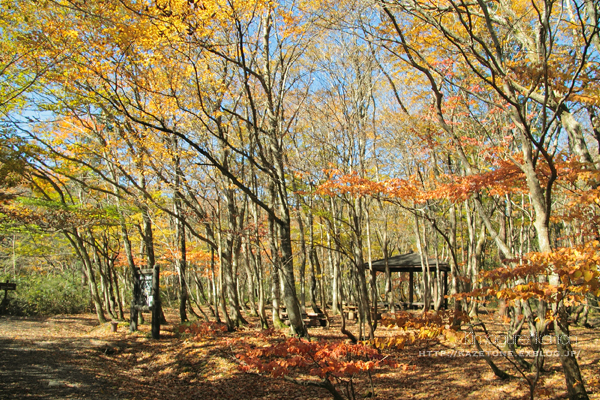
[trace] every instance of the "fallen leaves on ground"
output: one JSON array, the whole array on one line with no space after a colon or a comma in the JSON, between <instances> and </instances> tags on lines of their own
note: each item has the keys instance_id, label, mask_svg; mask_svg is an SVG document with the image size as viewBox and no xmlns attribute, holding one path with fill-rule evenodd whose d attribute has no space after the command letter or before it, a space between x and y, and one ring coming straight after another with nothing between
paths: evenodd
<instances>
[{"instance_id":1,"label":"fallen leaves on ground","mask_svg":"<svg viewBox=\"0 0 600 400\"><path fill-rule=\"evenodd\" d=\"M240 371L235 343L263 347L270 339L260 329L252 317L247 317L252 325L231 333L211 330L207 335L189 335L177 324L177 314L167 312L167 320L172 323L162 327L160 341L150 339L149 324L142 325L139 332L129 333L126 323L120 323L116 333L110 332L110 323L99 325L91 314L42 318L4 318L0 320L0 340L18 340L24 346L45 346L55 351L61 362L78 369L93 379L108 383L106 397L90 396L96 398L147 399L290 399L305 400L328 399L332 397L325 389L299 386L281 379ZM528 399L528 390L522 379L497 380L482 358L466 356L459 357L447 355L451 350L474 351L466 345L447 340L443 336L436 340L422 341L396 349L385 349L403 367L377 370L372 379L377 399L424 399L437 398L466 400L489 399ZM597 330L574 328L571 335L577 336L576 351L581 350L578 358L591 399L600 399L600 341ZM545 372L536 392L538 398L555 399L565 398L566 392L558 358L548 358ZM331 329L315 328L310 330L312 337L319 340L346 340L338 330L335 319ZM356 393L361 397L370 394L371 386L367 379L356 380ZM398 333L394 328L379 327L376 334L381 337L392 337ZM75 340L79 345L69 347L68 354L61 354L61 344L71 343ZM508 364L498 357L497 362L502 368L509 370ZM282 337L286 332L272 331L268 334ZM489 328L494 329L493 321L489 321ZM508 371L515 376L517 371ZM22 360L32 363L36 360Z\"/></svg>"}]
</instances>

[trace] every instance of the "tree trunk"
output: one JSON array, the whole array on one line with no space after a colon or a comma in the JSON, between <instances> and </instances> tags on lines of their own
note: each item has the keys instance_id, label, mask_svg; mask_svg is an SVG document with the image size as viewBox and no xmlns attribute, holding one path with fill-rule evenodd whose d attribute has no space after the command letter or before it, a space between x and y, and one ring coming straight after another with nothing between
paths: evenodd
<instances>
[{"instance_id":1,"label":"tree trunk","mask_svg":"<svg viewBox=\"0 0 600 400\"><path fill-rule=\"evenodd\" d=\"M567 314L561 301L561 303L554 307L559 317L553 321L554 325L557 347L566 382L568 396L570 400L585 400L589 399L583 383L583 379L572 347L567 324Z\"/></svg>"},{"instance_id":2,"label":"tree trunk","mask_svg":"<svg viewBox=\"0 0 600 400\"><path fill-rule=\"evenodd\" d=\"M182 202L182 195L180 191L181 181L183 174L180 165L180 159L177 153L173 159L175 167L174 209L176 229L176 245L178 252L178 257L176 263L176 267L178 272L179 284L179 309L180 321L183 322L189 320L186 313L188 297L188 287L186 279L187 260L186 255L186 241L185 218ZM177 140L173 139L173 144L175 148L174 150L177 151Z\"/></svg>"},{"instance_id":3,"label":"tree trunk","mask_svg":"<svg viewBox=\"0 0 600 400\"><path fill-rule=\"evenodd\" d=\"M152 298L151 309L152 316L151 327L151 332L152 338L156 340L160 339L160 328L162 317L163 319L160 297L160 287L159 283L160 275L160 265L155 261L154 244L153 239L152 224L147 206L145 204L142 208L142 216L144 228L143 231L143 237L144 247L146 254L148 269L152 269L152 287L151 294Z\"/></svg>"},{"instance_id":4,"label":"tree trunk","mask_svg":"<svg viewBox=\"0 0 600 400\"><path fill-rule=\"evenodd\" d=\"M293 254L291 238L291 230L289 224L289 219L286 219L287 223L279 225L281 246L282 253L281 260L281 269L283 281L284 293L284 300L288 314L291 329L294 334L300 337L304 337L308 335L302 319L302 315L296 293L295 282L293 267Z\"/></svg>"},{"instance_id":5,"label":"tree trunk","mask_svg":"<svg viewBox=\"0 0 600 400\"><path fill-rule=\"evenodd\" d=\"M70 231L72 232L65 233L65 235L74 248L80 259L83 262L87 276L88 284L92 300L94 305L98 320L101 324L107 322L104 312L102 302L99 295L91 260L83 242L83 240L77 230Z\"/></svg>"},{"instance_id":6,"label":"tree trunk","mask_svg":"<svg viewBox=\"0 0 600 400\"><path fill-rule=\"evenodd\" d=\"M425 252L426 250L423 245L423 242L421 238L421 230L419 222L419 217L415 214L415 235L417 243L417 247L421 260L422 272L423 294L423 311L426 312L430 310L431 300L430 292L429 273L428 256Z\"/></svg>"}]
</instances>

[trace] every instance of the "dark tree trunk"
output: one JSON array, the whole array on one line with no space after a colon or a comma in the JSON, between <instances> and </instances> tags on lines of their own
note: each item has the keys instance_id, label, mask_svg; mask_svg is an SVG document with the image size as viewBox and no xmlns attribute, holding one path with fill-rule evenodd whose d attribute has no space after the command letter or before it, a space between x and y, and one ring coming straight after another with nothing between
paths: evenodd
<instances>
[{"instance_id":1,"label":"dark tree trunk","mask_svg":"<svg viewBox=\"0 0 600 400\"><path fill-rule=\"evenodd\" d=\"M160 287L159 283L160 273L160 266L156 263L155 258L153 238L152 225L147 206L142 206L142 215L144 227L143 234L144 248L146 253L148 268L152 270L152 288L151 292L152 300L151 311L152 315L151 328L151 334L153 339L160 339L160 326L164 316L162 313L162 309L160 299Z\"/></svg>"}]
</instances>

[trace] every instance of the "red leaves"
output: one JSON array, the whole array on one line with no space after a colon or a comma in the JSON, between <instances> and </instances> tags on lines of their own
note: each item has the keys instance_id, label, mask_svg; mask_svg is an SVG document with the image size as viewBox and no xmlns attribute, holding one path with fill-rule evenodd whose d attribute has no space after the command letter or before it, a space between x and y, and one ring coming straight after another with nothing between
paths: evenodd
<instances>
[{"instance_id":1,"label":"red leaves","mask_svg":"<svg viewBox=\"0 0 600 400\"><path fill-rule=\"evenodd\" d=\"M414 196L416 192L416 188L408 181L397 179L381 182L375 182L369 179L358 176L356 172L348 174L338 170L330 170L325 172L327 172L329 179L318 187L317 193L321 194L333 196L344 194L349 194L355 196L380 195L388 195L392 197L405 197Z\"/></svg>"},{"instance_id":2,"label":"red leaves","mask_svg":"<svg viewBox=\"0 0 600 400\"><path fill-rule=\"evenodd\" d=\"M180 334L188 335L192 337L197 340L216 337L223 333L227 332L227 328L225 324L214 322L195 322L189 325L183 324L178 327L178 330Z\"/></svg>"},{"instance_id":3,"label":"red leaves","mask_svg":"<svg viewBox=\"0 0 600 400\"><path fill-rule=\"evenodd\" d=\"M235 355L241 362L243 371L255 370L261 373L267 373L275 377L289 375L292 371L306 373L323 379L331 376L340 377L348 377L364 371L371 371L383 365L393 366L397 365L390 359L382 358L377 350L364 344L349 344L342 342L313 342L296 338L291 338L274 345L254 349L247 347L245 352Z\"/></svg>"},{"instance_id":4,"label":"red leaves","mask_svg":"<svg viewBox=\"0 0 600 400\"><path fill-rule=\"evenodd\" d=\"M356 172L348 173L335 169L327 170L328 180L318 186L317 193L331 196L346 195L359 197L366 196L375 196L390 199L410 200L420 203L430 200L464 201L475 193L484 192L492 196L501 196L513 193L528 192L524 174L518 164L519 156L515 157L516 161L506 159L500 155L505 149L501 146L496 148L485 146L476 139L465 137L461 139L464 143L481 149L482 156L489 160L488 170L480 173L464 176L447 174L431 175L424 182L420 176L411 176L406 179L392 179L381 181L374 181L367 177L359 176ZM600 175L596 171L592 171L575 162L558 162L556 165L561 181L573 183L581 180L586 181L599 181ZM600 198L600 189L591 189L587 187L583 192L576 191L578 203L597 204ZM542 162L538 165L536 173L541 182L544 186L550 173L548 165Z\"/></svg>"},{"instance_id":5,"label":"red leaves","mask_svg":"<svg viewBox=\"0 0 600 400\"><path fill-rule=\"evenodd\" d=\"M524 182L524 173L513 163L501 160L495 161L493 170L479 174L466 176L440 175L424 183L416 176L412 176L408 179L393 179L377 182L367 178L361 177L356 173L345 174L338 170L328 170L329 179L318 187L318 193L332 196L344 194L355 196L379 196L392 199L408 199L418 202L443 199L454 201L461 201L469 198L472 194L485 190L492 195L502 195L523 190L527 187Z\"/></svg>"}]
</instances>

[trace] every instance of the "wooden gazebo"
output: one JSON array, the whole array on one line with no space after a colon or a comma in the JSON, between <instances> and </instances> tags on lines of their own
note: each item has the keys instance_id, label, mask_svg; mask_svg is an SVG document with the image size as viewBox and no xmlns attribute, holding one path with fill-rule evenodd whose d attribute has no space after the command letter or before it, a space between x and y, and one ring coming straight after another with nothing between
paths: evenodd
<instances>
[{"instance_id":1,"label":"wooden gazebo","mask_svg":"<svg viewBox=\"0 0 600 400\"><path fill-rule=\"evenodd\" d=\"M395 256L387 258L387 264L389 267L390 272L409 272L409 308L414 308L417 304L414 303L414 273L423 273L421 258L421 254L412 252L410 253ZM448 263L437 260L434 258L429 258L428 261L430 273L435 273L438 269L443 275L443 295L446 296L448 289L448 273L450 270ZM385 272L386 266L386 260L383 259L371 262L374 269L378 272ZM444 298L443 306L447 309L447 299Z\"/></svg>"}]
</instances>

